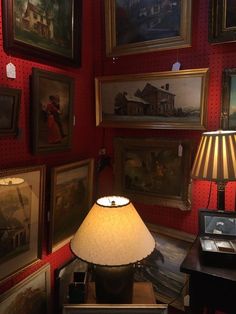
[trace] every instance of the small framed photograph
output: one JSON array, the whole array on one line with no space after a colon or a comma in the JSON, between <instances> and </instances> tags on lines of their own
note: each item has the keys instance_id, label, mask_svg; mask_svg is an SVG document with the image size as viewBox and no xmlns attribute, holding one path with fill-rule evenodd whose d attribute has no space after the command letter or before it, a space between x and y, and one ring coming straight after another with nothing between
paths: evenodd
<instances>
[{"instance_id":1,"label":"small framed photograph","mask_svg":"<svg viewBox=\"0 0 236 314\"><path fill-rule=\"evenodd\" d=\"M105 0L106 52L108 56L117 56L130 54L134 54L159 50L164 50L182 48L191 46L192 8L192 0L165 1L163 0L149 2L145 0L134 1L110 0Z\"/></svg>"},{"instance_id":2,"label":"small framed photograph","mask_svg":"<svg viewBox=\"0 0 236 314\"><path fill-rule=\"evenodd\" d=\"M221 124L222 129L230 130L236 130L236 103L234 100L236 93L236 68L232 68L230 69L225 69L223 72L223 78L222 95L221 116L222 122L221 120L222 126Z\"/></svg>"},{"instance_id":3,"label":"small framed photograph","mask_svg":"<svg viewBox=\"0 0 236 314\"><path fill-rule=\"evenodd\" d=\"M63 314L94 314L98 313L111 314L121 314L119 313L123 312L126 314L167 314L168 312L168 306L165 304L129 304L123 305L115 304L117 305L107 304L84 304L82 305L64 305L63 310Z\"/></svg>"},{"instance_id":4,"label":"small framed photograph","mask_svg":"<svg viewBox=\"0 0 236 314\"><path fill-rule=\"evenodd\" d=\"M18 132L18 124L20 108L21 98L21 90L19 89L0 87L0 137L5 136L16 136Z\"/></svg>"},{"instance_id":5,"label":"small framed photograph","mask_svg":"<svg viewBox=\"0 0 236 314\"><path fill-rule=\"evenodd\" d=\"M69 242L74 234L77 230L91 207L93 198L93 188L94 166L94 160L91 159L84 160L56 167L52 169L51 176L51 198L50 221L50 228L49 251L53 252Z\"/></svg>"},{"instance_id":6,"label":"small framed photograph","mask_svg":"<svg viewBox=\"0 0 236 314\"><path fill-rule=\"evenodd\" d=\"M142 261L135 273L135 280L140 281L148 281L152 282L157 301L167 303L180 310L184 310L184 298L188 290L187 282L188 278L185 273L180 272L180 266L192 244L195 238L193 235L177 230L158 225L147 224L147 226L154 238L156 243L156 247L152 254Z\"/></svg>"},{"instance_id":7,"label":"small framed photograph","mask_svg":"<svg viewBox=\"0 0 236 314\"><path fill-rule=\"evenodd\" d=\"M4 48L7 53L23 56L27 58L34 58L40 61L43 60L61 65L80 66L81 60L81 30L82 4L82 0L61 0L56 2L40 1L14 0L2 0L3 38Z\"/></svg>"},{"instance_id":8,"label":"small framed photograph","mask_svg":"<svg viewBox=\"0 0 236 314\"><path fill-rule=\"evenodd\" d=\"M209 7L209 42L214 43L236 42L236 2L233 0L210 0Z\"/></svg>"},{"instance_id":9,"label":"small framed photograph","mask_svg":"<svg viewBox=\"0 0 236 314\"><path fill-rule=\"evenodd\" d=\"M45 166L33 166L31 167L3 170L0 173L1 180L0 187L0 228L1 232L0 245L0 280L5 278L40 258L42 253L42 237L44 192L45 174ZM13 180L18 182L4 185L4 181L8 182Z\"/></svg>"},{"instance_id":10,"label":"small framed photograph","mask_svg":"<svg viewBox=\"0 0 236 314\"><path fill-rule=\"evenodd\" d=\"M43 70L37 68L33 68L32 79L32 145L33 153L44 153L70 150L72 138L73 120L74 85L74 81L72 78L59 74Z\"/></svg>"},{"instance_id":11,"label":"small framed photograph","mask_svg":"<svg viewBox=\"0 0 236 314\"><path fill-rule=\"evenodd\" d=\"M14 286L4 293L0 295L0 313L8 314L15 314L19 313L30 314L40 314L44 313L46 314L50 314L50 293L51 295L50 286L50 265L46 264L35 272Z\"/></svg>"},{"instance_id":12,"label":"small framed photograph","mask_svg":"<svg viewBox=\"0 0 236 314\"><path fill-rule=\"evenodd\" d=\"M146 73L140 74L107 76L95 77L96 101L96 125L104 127L129 128L158 129L181 129L206 130L207 108L208 69L200 69L173 71Z\"/></svg>"},{"instance_id":13,"label":"small framed photograph","mask_svg":"<svg viewBox=\"0 0 236 314\"><path fill-rule=\"evenodd\" d=\"M158 138L114 138L114 145L115 157L114 162L115 184L116 192L127 196L129 199L146 204L154 204L162 206L178 208L182 210L190 210L191 205L189 195L192 146L189 140L164 139Z\"/></svg>"}]
</instances>

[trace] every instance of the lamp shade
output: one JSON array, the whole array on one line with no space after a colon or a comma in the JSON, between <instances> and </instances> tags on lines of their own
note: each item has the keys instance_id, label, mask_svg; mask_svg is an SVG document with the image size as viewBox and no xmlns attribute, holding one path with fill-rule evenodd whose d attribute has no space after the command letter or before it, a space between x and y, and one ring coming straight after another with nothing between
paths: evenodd
<instances>
[{"instance_id":1,"label":"lamp shade","mask_svg":"<svg viewBox=\"0 0 236 314\"><path fill-rule=\"evenodd\" d=\"M118 266L127 265L141 260L149 255L155 249L155 242L151 234L130 201L126 197L112 196L99 198L87 215L71 241L71 248L75 255L87 262L104 266Z\"/></svg>"},{"instance_id":2,"label":"lamp shade","mask_svg":"<svg viewBox=\"0 0 236 314\"><path fill-rule=\"evenodd\" d=\"M236 180L236 131L227 131L220 130L212 132L207 132L203 133L193 166L191 176L193 178L211 181L222 182L232 181Z\"/></svg>"}]
</instances>

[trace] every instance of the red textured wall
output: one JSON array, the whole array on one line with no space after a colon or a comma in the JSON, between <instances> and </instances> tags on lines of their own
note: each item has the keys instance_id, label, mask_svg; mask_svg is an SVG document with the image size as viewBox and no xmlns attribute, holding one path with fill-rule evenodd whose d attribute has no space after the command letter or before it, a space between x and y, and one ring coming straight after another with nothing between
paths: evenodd
<instances>
[{"instance_id":1,"label":"red textured wall","mask_svg":"<svg viewBox=\"0 0 236 314\"><path fill-rule=\"evenodd\" d=\"M17 58L9 56L2 49L2 29L0 29L0 85L10 87L22 89L22 96L19 127L22 131L22 135L19 139L5 138L0 138L0 168L13 167L40 164L46 164L48 176L51 167L61 164L90 157L97 157L98 149L104 145L113 162L113 138L117 136L142 137L192 138L196 147L201 135L201 131L171 130L146 130L99 128L95 128L94 76L117 74L139 73L170 70L177 57L182 64L181 69L210 68L210 74L208 104L208 115L207 130L214 130L219 128L221 93L221 82L222 72L224 68L236 67L236 43L213 45L208 44L208 0L193 0L192 47L175 50L147 53L136 55L122 56L114 60L105 56L104 16L102 0L85 0L83 4L82 45L82 66L78 70L71 67L45 65L43 62L36 62L28 61L26 57ZM75 79L75 107L76 123L73 133L73 144L70 152L53 153L36 156L31 154L29 145L31 133L29 126L30 93L29 88L29 78L33 66L35 67L71 76ZM198 209L206 207L210 186L209 182L194 182L192 188L192 206L191 211L183 212L177 209L139 204L134 204L145 221L159 224L196 234L198 225ZM44 224L43 260L37 264L4 281L0 287L0 293L22 279L44 262L50 262L52 269L52 286L53 284L53 270L71 256L68 245L48 256L46 250L47 234L46 226ZM113 179L112 167L108 167L99 175L99 188L96 195L111 194ZM235 184L231 183L227 185L227 209L235 209ZM6 79L5 66L10 61L16 65L17 76L16 80ZM209 207L216 208L216 192L214 185ZM49 190L49 180L47 180L46 192Z\"/></svg>"}]
</instances>

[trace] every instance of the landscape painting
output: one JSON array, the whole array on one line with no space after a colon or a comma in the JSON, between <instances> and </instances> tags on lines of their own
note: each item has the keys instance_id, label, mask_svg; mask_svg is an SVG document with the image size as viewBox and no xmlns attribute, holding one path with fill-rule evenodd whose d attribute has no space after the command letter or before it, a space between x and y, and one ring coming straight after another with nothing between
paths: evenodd
<instances>
[{"instance_id":1,"label":"landscape painting","mask_svg":"<svg viewBox=\"0 0 236 314\"><path fill-rule=\"evenodd\" d=\"M94 163L93 159L89 159L56 167L52 169L51 201L50 222L50 235L49 252L54 251L69 242L88 212L92 204L93 176Z\"/></svg>"},{"instance_id":2,"label":"landscape painting","mask_svg":"<svg viewBox=\"0 0 236 314\"><path fill-rule=\"evenodd\" d=\"M222 96L222 113L221 115L222 119L222 123L221 128L228 130L226 129L236 130L236 68L234 68L224 69L223 74Z\"/></svg>"},{"instance_id":3,"label":"landscape painting","mask_svg":"<svg viewBox=\"0 0 236 314\"><path fill-rule=\"evenodd\" d=\"M196 70L188 70L129 75L124 76L122 75L96 78L96 105L97 113L96 118L97 125L107 126L134 128L159 128L172 129L176 128L185 129L195 129L204 130L206 127L206 110L207 88L208 69L200 69Z\"/></svg>"},{"instance_id":4,"label":"landscape painting","mask_svg":"<svg viewBox=\"0 0 236 314\"><path fill-rule=\"evenodd\" d=\"M155 251L141 263L140 267L136 269L135 276L135 281L148 281L152 282L157 301L167 303L179 309L184 310L184 297L187 293L187 284L186 286L187 279L186 274L180 272L180 266L192 244L195 238L193 235L177 230L164 227L163 226L147 224L147 225L155 240L156 244Z\"/></svg>"}]
</instances>

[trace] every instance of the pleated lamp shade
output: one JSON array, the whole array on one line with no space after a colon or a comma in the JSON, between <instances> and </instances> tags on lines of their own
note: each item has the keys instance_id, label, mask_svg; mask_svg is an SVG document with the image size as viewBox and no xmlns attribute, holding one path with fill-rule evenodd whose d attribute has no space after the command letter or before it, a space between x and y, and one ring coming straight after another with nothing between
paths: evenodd
<instances>
[{"instance_id":1,"label":"pleated lamp shade","mask_svg":"<svg viewBox=\"0 0 236 314\"><path fill-rule=\"evenodd\" d=\"M87 215L71 241L71 248L74 254L86 262L104 266L118 266L127 265L141 260L148 256L155 248L155 243L154 239L132 204L128 198L116 196L107 196L97 200Z\"/></svg>"},{"instance_id":2,"label":"pleated lamp shade","mask_svg":"<svg viewBox=\"0 0 236 314\"><path fill-rule=\"evenodd\" d=\"M236 131L226 131L220 130L212 132L207 132L203 133L193 166L191 176L195 179L206 180L219 182L236 181Z\"/></svg>"}]
</instances>

